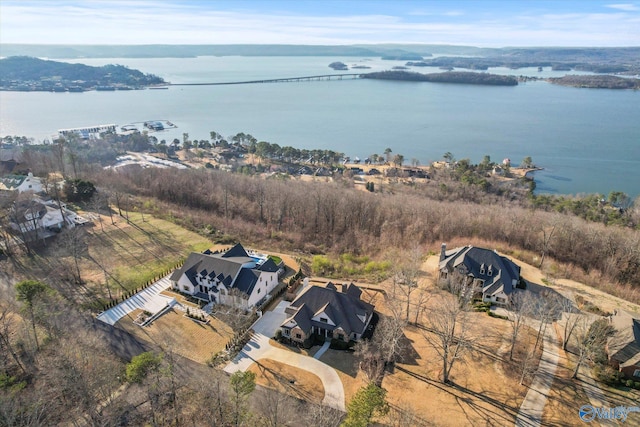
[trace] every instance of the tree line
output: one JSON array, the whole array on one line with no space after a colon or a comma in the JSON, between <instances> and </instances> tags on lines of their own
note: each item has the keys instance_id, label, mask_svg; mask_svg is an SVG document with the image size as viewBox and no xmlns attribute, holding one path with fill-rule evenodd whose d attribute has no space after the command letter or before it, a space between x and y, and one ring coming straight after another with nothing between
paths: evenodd
<instances>
[{"instance_id":1,"label":"tree line","mask_svg":"<svg viewBox=\"0 0 640 427\"><path fill-rule=\"evenodd\" d=\"M271 240L284 249L297 249L314 253L334 253L379 254L389 249L433 244L443 241L483 240L492 242L507 251L532 253L530 261L542 265L545 257L553 258L558 264L547 265L556 273L582 280L591 277L591 284L613 289L615 284L631 286L637 288L640 283L640 233L634 230L607 226L554 212L531 210L497 199L490 204L428 199L420 196L420 191L371 193L358 191L340 181L317 183L243 176L216 171L147 169L117 173L100 170L90 178L103 187L157 200L156 214L168 215L198 231L208 226L251 241Z\"/></svg>"}]
</instances>

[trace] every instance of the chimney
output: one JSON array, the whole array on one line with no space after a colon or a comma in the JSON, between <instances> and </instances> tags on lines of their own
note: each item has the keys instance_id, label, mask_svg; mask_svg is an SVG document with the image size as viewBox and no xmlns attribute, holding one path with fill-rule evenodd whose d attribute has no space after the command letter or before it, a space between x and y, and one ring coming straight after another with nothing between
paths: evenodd
<instances>
[{"instance_id":1,"label":"chimney","mask_svg":"<svg viewBox=\"0 0 640 427\"><path fill-rule=\"evenodd\" d=\"M347 293L348 285L349 284L342 284L341 287L342 287L341 290L342 293Z\"/></svg>"},{"instance_id":2,"label":"chimney","mask_svg":"<svg viewBox=\"0 0 640 427\"><path fill-rule=\"evenodd\" d=\"M442 243L441 247L440 258L439 260L442 261L445 259L446 245L446 243Z\"/></svg>"}]
</instances>

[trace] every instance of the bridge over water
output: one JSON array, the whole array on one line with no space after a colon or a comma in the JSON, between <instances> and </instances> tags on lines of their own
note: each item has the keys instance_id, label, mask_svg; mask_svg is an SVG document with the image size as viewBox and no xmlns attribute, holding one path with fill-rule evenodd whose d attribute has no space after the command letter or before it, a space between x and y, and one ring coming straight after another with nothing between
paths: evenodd
<instances>
[{"instance_id":1,"label":"bridge over water","mask_svg":"<svg viewBox=\"0 0 640 427\"><path fill-rule=\"evenodd\" d=\"M346 77L347 78L356 79L363 75L362 73L347 73L343 74L330 74L309 76L265 79L245 81L227 82L216 82L194 83L182 83L170 84L170 86L200 86L223 85L255 84L260 83L269 83L294 82L328 80L342 80Z\"/></svg>"}]
</instances>

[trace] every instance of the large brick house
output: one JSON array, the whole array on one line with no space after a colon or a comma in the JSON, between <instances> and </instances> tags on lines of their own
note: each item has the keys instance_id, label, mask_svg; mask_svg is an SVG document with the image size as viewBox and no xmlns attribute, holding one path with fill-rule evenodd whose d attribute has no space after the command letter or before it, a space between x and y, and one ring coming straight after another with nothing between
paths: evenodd
<instances>
[{"instance_id":1,"label":"large brick house","mask_svg":"<svg viewBox=\"0 0 640 427\"><path fill-rule=\"evenodd\" d=\"M294 342L301 343L315 335L325 339L336 339L346 342L359 340L366 331L373 316L374 306L361 300L361 290L354 284L335 285L330 282L323 286L317 285L309 286L285 309L285 313L289 316L281 325L282 336Z\"/></svg>"}]
</instances>

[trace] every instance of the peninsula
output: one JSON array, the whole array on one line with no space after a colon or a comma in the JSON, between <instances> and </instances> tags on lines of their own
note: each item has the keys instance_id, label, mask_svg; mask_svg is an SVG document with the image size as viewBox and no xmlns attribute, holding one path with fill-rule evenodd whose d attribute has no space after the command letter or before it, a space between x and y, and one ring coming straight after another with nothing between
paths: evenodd
<instances>
[{"instance_id":1,"label":"peninsula","mask_svg":"<svg viewBox=\"0 0 640 427\"><path fill-rule=\"evenodd\" d=\"M161 85L166 83L162 78L120 65L107 65L99 67L46 60L24 56L17 56L0 59L0 90L29 91L80 92L88 90L117 90L138 89L155 85Z\"/></svg>"},{"instance_id":2,"label":"peninsula","mask_svg":"<svg viewBox=\"0 0 640 427\"><path fill-rule=\"evenodd\" d=\"M518 84L518 80L512 76L506 76L487 73L463 72L449 72L426 74L399 70L393 71L374 72L361 75L361 78L423 82L452 83L503 86L514 86Z\"/></svg>"}]
</instances>

